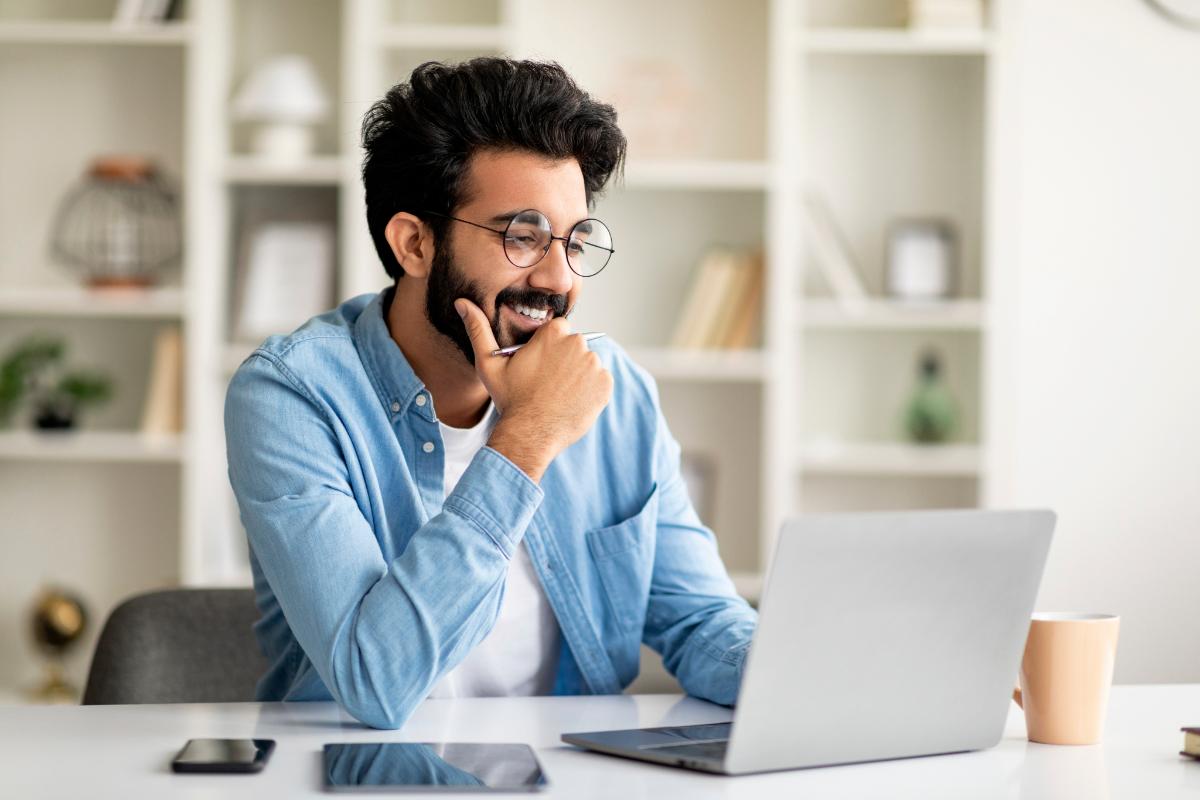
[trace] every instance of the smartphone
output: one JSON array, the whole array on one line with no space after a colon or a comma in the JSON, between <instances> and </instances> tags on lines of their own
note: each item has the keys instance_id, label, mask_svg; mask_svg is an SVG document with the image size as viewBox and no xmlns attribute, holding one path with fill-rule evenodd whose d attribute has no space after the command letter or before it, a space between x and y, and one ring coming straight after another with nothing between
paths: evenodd
<instances>
[{"instance_id":1,"label":"smartphone","mask_svg":"<svg viewBox=\"0 0 1200 800\"><path fill-rule=\"evenodd\" d=\"M179 773L256 773L262 771L275 747L275 741L268 739L190 739L172 761L172 771Z\"/></svg>"}]
</instances>

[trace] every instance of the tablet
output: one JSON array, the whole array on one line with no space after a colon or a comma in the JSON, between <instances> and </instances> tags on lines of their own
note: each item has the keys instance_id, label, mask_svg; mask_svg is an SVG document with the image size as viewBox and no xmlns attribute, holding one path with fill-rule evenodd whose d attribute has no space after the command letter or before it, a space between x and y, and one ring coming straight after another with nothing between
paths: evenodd
<instances>
[{"instance_id":1,"label":"tablet","mask_svg":"<svg viewBox=\"0 0 1200 800\"><path fill-rule=\"evenodd\" d=\"M532 749L527 744L505 743L341 743L324 745L324 771L326 788L333 791L380 791L515 792L538 791L547 787L547 780Z\"/></svg>"}]
</instances>

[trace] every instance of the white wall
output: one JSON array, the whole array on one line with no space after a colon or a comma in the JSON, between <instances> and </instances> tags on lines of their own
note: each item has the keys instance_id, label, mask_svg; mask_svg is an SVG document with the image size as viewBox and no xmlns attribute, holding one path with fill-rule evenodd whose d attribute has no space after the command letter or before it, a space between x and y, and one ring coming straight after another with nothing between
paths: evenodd
<instances>
[{"instance_id":1,"label":"white wall","mask_svg":"<svg viewBox=\"0 0 1200 800\"><path fill-rule=\"evenodd\" d=\"M1016 263L996 264L1017 301L1005 341L997 344L1009 378L997 399L995 436L1003 467L992 495L996 502L1049 506L1059 511L1059 526L1038 605L1040 609L1112 611L1123 615L1116 679L1119 683L1200 681L1200 603L1196 600L1200 551L1200 85L1200 34L1169 25L1140 0L1013 0L1016 59L1008 59L1011 97L1019 106L1013 135L1012 216L1015 247L1001 247Z\"/></svg>"}]
</instances>

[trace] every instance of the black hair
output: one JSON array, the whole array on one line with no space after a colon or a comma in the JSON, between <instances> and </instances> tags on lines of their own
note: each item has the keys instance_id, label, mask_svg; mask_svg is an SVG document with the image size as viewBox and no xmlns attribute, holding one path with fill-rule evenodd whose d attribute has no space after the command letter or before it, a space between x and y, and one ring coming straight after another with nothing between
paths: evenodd
<instances>
[{"instance_id":1,"label":"black hair","mask_svg":"<svg viewBox=\"0 0 1200 800\"><path fill-rule=\"evenodd\" d=\"M436 242L442 242L448 221L424 212L452 215L465 200L465 179L471 155L484 150L527 151L554 159L576 158L581 168L589 208L612 174L621 170L627 146L613 107L590 98L558 63L482 56L456 65L429 61L415 68L408 81L397 84L365 114L361 138L365 153L362 170L368 227L377 252L389 276L396 280L403 273L383 233L395 213L410 212L430 225Z\"/></svg>"}]
</instances>

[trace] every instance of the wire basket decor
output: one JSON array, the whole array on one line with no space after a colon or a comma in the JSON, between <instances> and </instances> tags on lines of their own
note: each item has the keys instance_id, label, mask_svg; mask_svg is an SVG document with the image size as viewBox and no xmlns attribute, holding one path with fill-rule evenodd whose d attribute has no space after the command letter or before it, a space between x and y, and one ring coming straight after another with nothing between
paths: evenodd
<instances>
[{"instance_id":1,"label":"wire basket decor","mask_svg":"<svg viewBox=\"0 0 1200 800\"><path fill-rule=\"evenodd\" d=\"M62 201L52 227L51 250L56 258L81 273L86 282L95 287L144 287L156 283L163 270L177 262L181 252L181 228L175 195L152 162L141 157L105 157L94 160L85 177Z\"/></svg>"}]
</instances>

